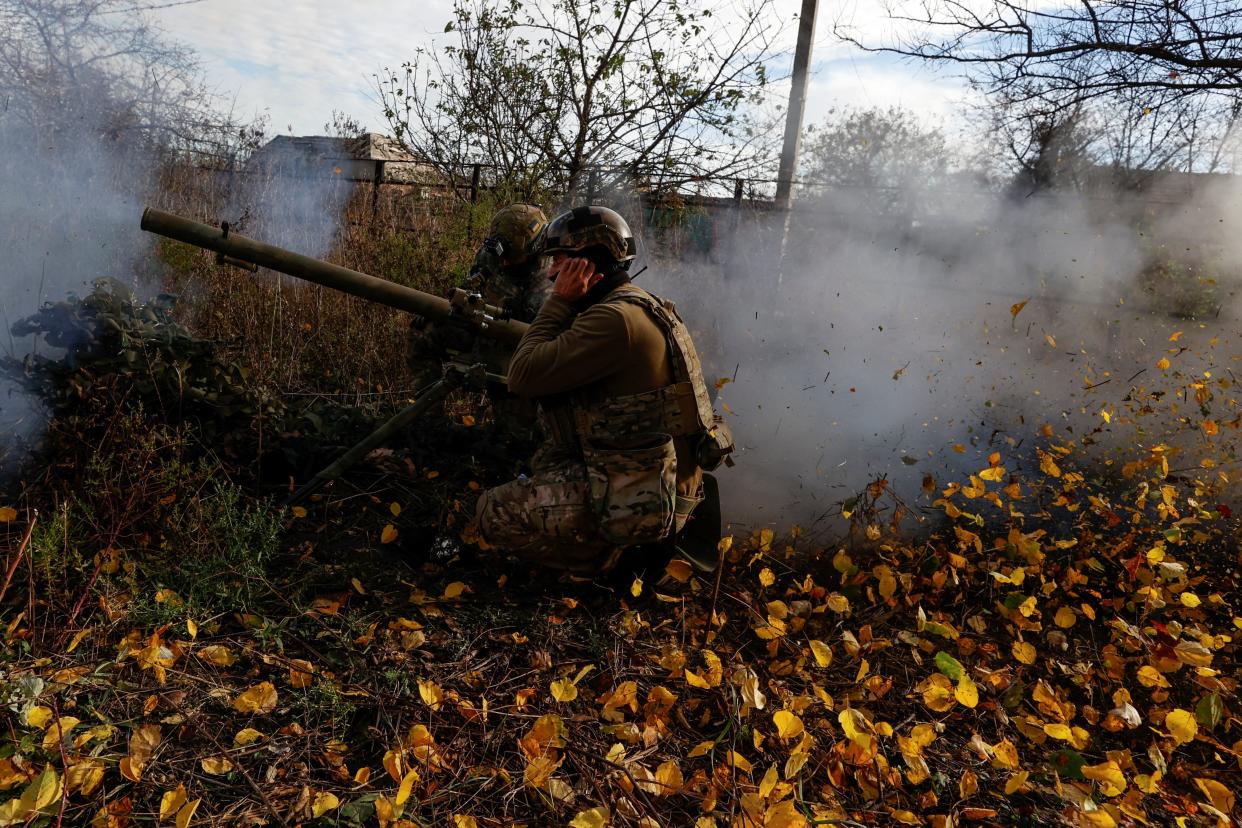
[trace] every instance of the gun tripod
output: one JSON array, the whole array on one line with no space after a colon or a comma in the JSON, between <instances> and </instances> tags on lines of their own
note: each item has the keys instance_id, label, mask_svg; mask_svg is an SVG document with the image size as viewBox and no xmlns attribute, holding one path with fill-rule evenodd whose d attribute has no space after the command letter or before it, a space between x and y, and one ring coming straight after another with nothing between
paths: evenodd
<instances>
[{"instance_id":1,"label":"gun tripod","mask_svg":"<svg viewBox=\"0 0 1242 828\"><path fill-rule=\"evenodd\" d=\"M392 417L372 433L347 451L338 459L317 473L284 501L282 505L288 508L300 504L362 460L375 449L380 447L417 420L426 412L444 400L452 390L465 387L483 387L489 382L504 383L505 377L487 371L484 364L467 365L449 362L445 367L443 376L422 390L415 401Z\"/></svg>"}]
</instances>

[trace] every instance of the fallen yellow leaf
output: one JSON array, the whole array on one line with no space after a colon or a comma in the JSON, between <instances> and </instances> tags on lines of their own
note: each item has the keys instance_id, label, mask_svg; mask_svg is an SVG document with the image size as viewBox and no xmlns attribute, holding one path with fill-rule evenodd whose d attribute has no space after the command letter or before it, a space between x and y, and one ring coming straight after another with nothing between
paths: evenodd
<instances>
[{"instance_id":1,"label":"fallen yellow leaf","mask_svg":"<svg viewBox=\"0 0 1242 828\"><path fill-rule=\"evenodd\" d=\"M1049 737L1064 741L1069 741L1074 737L1070 726L1062 723L1050 723L1044 725L1042 729Z\"/></svg>"},{"instance_id":2,"label":"fallen yellow leaf","mask_svg":"<svg viewBox=\"0 0 1242 828\"><path fill-rule=\"evenodd\" d=\"M148 724L137 727L131 734L129 742L129 755L121 759L119 767L123 776L131 781L136 782L141 780L143 770L161 741L161 732L158 725Z\"/></svg>"},{"instance_id":3,"label":"fallen yellow leaf","mask_svg":"<svg viewBox=\"0 0 1242 828\"><path fill-rule=\"evenodd\" d=\"M687 561L677 558L670 560L666 567L666 574L674 580L680 583L687 583L693 575L693 571L691 566Z\"/></svg>"},{"instance_id":4,"label":"fallen yellow leaf","mask_svg":"<svg viewBox=\"0 0 1242 828\"><path fill-rule=\"evenodd\" d=\"M959 680L954 694L957 701L965 707L973 709L977 706L979 699L978 689L974 682L964 672Z\"/></svg>"},{"instance_id":5,"label":"fallen yellow leaf","mask_svg":"<svg viewBox=\"0 0 1242 828\"><path fill-rule=\"evenodd\" d=\"M297 689L304 689L310 686L315 668L310 662L302 659L292 659L289 668L289 679L291 686Z\"/></svg>"},{"instance_id":6,"label":"fallen yellow leaf","mask_svg":"<svg viewBox=\"0 0 1242 828\"><path fill-rule=\"evenodd\" d=\"M679 792L684 784L684 777L677 763L671 760L663 763L656 769L655 780L660 787L657 795L670 796Z\"/></svg>"},{"instance_id":7,"label":"fallen yellow leaf","mask_svg":"<svg viewBox=\"0 0 1242 828\"><path fill-rule=\"evenodd\" d=\"M160 822L174 816L182 807L187 802L188 798L184 784L179 784L175 790L167 791L162 795L160 806L159 816Z\"/></svg>"},{"instance_id":8,"label":"fallen yellow leaf","mask_svg":"<svg viewBox=\"0 0 1242 828\"><path fill-rule=\"evenodd\" d=\"M28 708L25 712L26 723L31 727L42 730L46 727L51 720L53 713L52 709L48 707L36 705Z\"/></svg>"},{"instance_id":9,"label":"fallen yellow leaf","mask_svg":"<svg viewBox=\"0 0 1242 828\"><path fill-rule=\"evenodd\" d=\"M1197 734L1198 726L1193 713L1183 709L1177 708L1168 713L1165 720L1165 725L1170 734L1179 745L1188 743L1194 740Z\"/></svg>"},{"instance_id":10,"label":"fallen yellow leaf","mask_svg":"<svg viewBox=\"0 0 1242 828\"><path fill-rule=\"evenodd\" d=\"M1035 663L1036 657L1036 650L1034 646L1025 642L1015 641L1012 646L1012 653L1015 659L1021 663L1027 665L1031 665Z\"/></svg>"},{"instance_id":11,"label":"fallen yellow leaf","mask_svg":"<svg viewBox=\"0 0 1242 828\"><path fill-rule=\"evenodd\" d=\"M444 696L443 692L440 686L431 680L425 680L419 679L417 683L420 697L425 704L433 710L438 710L443 702Z\"/></svg>"},{"instance_id":12,"label":"fallen yellow leaf","mask_svg":"<svg viewBox=\"0 0 1242 828\"><path fill-rule=\"evenodd\" d=\"M400 784L394 801L397 807L400 809L411 796L413 786L419 777L416 769L410 769L405 775Z\"/></svg>"},{"instance_id":13,"label":"fallen yellow leaf","mask_svg":"<svg viewBox=\"0 0 1242 828\"><path fill-rule=\"evenodd\" d=\"M260 731L247 727L237 732L232 740L235 747L245 747L262 740L264 736Z\"/></svg>"},{"instance_id":14,"label":"fallen yellow leaf","mask_svg":"<svg viewBox=\"0 0 1242 828\"><path fill-rule=\"evenodd\" d=\"M831 647L822 641L813 639L808 642L812 653L818 666L822 668L830 666L833 658Z\"/></svg>"},{"instance_id":15,"label":"fallen yellow leaf","mask_svg":"<svg viewBox=\"0 0 1242 828\"><path fill-rule=\"evenodd\" d=\"M276 708L278 697L277 689L269 682L264 681L248 689L240 694L234 699L233 708L240 713L247 714L268 713Z\"/></svg>"},{"instance_id":16,"label":"fallen yellow leaf","mask_svg":"<svg viewBox=\"0 0 1242 828\"><path fill-rule=\"evenodd\" d=\"M58 753L63 742L81 722L78 718L70 716L63 716L50 723L42 741L42 749L49 753Z\"/></svg>"},{"instance_id":17,"label":"fallen yellow leaf","mask_svg":"<svg viewBox=\"0 0 1242 828\"><path fill-rule=\"evenodd\" d=\"M1029 777L1029 771L1023 770L1012 774L1007 781L1004 789L1007 797L1023 789Z\"/></svg>"},{"instance_id":18,"label":"fallen yellow leaf","mask_svg":"<svg viewBox=\"0 0 1242 828\"><path fill-rule=\"evenodd\" d=\"M1087 778L1100 783L1102 793L1106 796L1113 797L1123 793L1127 785L1126 779L1117 762L1110 760L1094 766L1083 766L1080 771Z\"/></svg>"},{"instance_id":19,"label":"fallen yellow leaf","mask_svg":"<svg viewBox=\"0 0 1242 828\"><path fill-rule=\"evenodd\" d=\"M602 806L599 806L579 812L570 822L570 828L606 828L609 824L611 815L609 808Z\"/></svg>"},{"instance_id":20,"label":"fallen yellow leaf","mask_svg":"<svg viewBox=\"0 0 1242 828\"><path fill-rule=\"evenodd\" d=\"M576 685L568 678L562 678L551 683L551 693L555 701L564 703L572 701L577 698L578 693Z\"/></svg>"},{"instance_id":21,"label":"fallen yellow leaf","mask_svg":"<svg viewBox=\"0 0 1242 828\"><path fill-rule=\"evenodd\" d=\"M1213 807L1225 814L1231 814L1235 808L1236 796L1234 792L1217 780L1205 778L1195 778L1196 784L1208 798Z\"/></svg>"},{"instance_id":22,"label":"fallen yellow leaf","mask_svg":"<svg viewBox=\"0 0 1242 828\"><path fill-rule=\"evenodd\" d=\"M312 802L312 814L313 818L318 818L329 812L339 808L339 800L337 796L330 792L321 792L316 793Z\"/></svg>"},{"instance_id":23,"label":"fallen yellow leaf","mask_svg":"<svg viewBox=\"0 0 1242 828\"><path fill-rule=\"evenodd\" d=\"M780 710L773 713L773 720L777 728L777 732L779 737L786 740L794 738L801 735L804 731L804 725L800 718L795 714L787 710Z\"/></svg>"},{"instance_id":24,"label":"fallen yellow leaf","mask_svg":"<svg viewBox=\"0 0 1242 828\"><path fill-rule=\"evenodd\" d=\"M195 654L201 659L218 667L227 667L233 665L237 660L234 654L229 648L222 645L207 645L197 650Z\"/></svg>"},{"instance_id":25,"label":"fallen yellow leaf","mask_svg":"<svg viewBox=\"0 0 1242 828\"><path fill-rule=\"evenodd\" d=\"M211 757L205 757L200 760L200 765L203 771L211 775L222 775L229 772L233 769L233 764L226 756L213 756Z\"/></svg>"}]
</instances>

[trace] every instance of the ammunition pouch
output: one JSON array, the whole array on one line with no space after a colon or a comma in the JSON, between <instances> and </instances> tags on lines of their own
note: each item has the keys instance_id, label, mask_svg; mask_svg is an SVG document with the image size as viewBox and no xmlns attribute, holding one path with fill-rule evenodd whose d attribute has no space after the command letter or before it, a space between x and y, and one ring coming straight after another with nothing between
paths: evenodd
<instances>
[{"instance_id":1,"label":"ammunition pouch","mask_svg":"<svg viewBox=\"0 0 1242 828\"><path fill-rule=\"evenodd\" d=\"M662 541L673 533L677 506L676 456L672 436L656 432L625 440L624 448L613 444L590 443L583 445L592 505L596 515L600 537L611 543L629 545Z\"/></svg>"},{"instance_id":2,"label":"ammunition pouch","mask_svg":"<svg viewBox=\"0 0 1242 828\"><path fill-rule=\"evenodd\" d=\"M730 455L736 450L731 430L719 415L714 415L712 428L700 433L694 445L696 462L700 468L707 472L715 471L722 462L729 466L734 465Z\"/></svg>"},{"instance_id":3,"label":"ammunition pouch","mask_svg":"<svg viewBox=\"0 0 1242 828\"><path fill-rule=\"evenodd\" d=\"M640 393L610 398L590 406L583 405L575 406L574 415L576 429L584 441L613 440L629 435L663 433L673 437L688 436L699 430L694 387L687 381Z\"/></svg>"}]
</instances>

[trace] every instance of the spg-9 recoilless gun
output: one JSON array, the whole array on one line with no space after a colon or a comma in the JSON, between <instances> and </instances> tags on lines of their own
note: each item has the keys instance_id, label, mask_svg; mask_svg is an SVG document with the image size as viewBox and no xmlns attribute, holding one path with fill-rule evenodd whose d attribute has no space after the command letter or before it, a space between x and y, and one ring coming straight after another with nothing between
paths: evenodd
<instances>
[{"instance_id":1,"label":"spg-9 recoilless gun","mask_svg":"<svg viewBox=\"0 0 1242 828\"><path fill-rule=\"evenodd\" d=\"M485 303L480 295L457 288L447 299L233 233L225 222L219 228L149 207L142 214L141 229L214 252L217 262L253 272L262 267L433 320L441 320L467 327L482 338L492 339L512 350L526 331L529 325L510 318L500 309ZM489 371L482 365L449 364L443 378L420 390L416 401L383 424L380 428L306 483L286 501L286 506L299 503L411 424L414 420L444 399L454 387L488 381L503 381L503 377Z\"/></svg>"},{"instance_id":2,"label":"spg-9 recoilless gun","mask_svg":"<svg viewBox=\"0 0 1242 828\"><path fill-rule=\"evenodd\" d=\"M446 299L380 278L271 245L231 232L227 222L219 228L152 208L146 208L140 221L143 230L215 252L218 263L236 266L253 272L262 267L433 320L452 319L469 324L482 336L513 348L529 326L519 321L507 318L505 312L485 303L480 295L457 289Z\"/></svg>"}]
</instances>

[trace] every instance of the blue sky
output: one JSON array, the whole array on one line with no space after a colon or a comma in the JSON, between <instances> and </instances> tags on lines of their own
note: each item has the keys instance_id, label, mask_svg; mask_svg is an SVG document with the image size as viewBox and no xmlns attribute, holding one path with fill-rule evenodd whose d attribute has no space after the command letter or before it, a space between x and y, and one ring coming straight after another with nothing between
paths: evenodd
<instances>
[{"instance_id":1,"label":"blue sky","mask_svg":"<svg viewBox=\"0 0 1242 828\"><path fill-rule=\"evenodd\" d=\"M274 133L319 134L334 109L348 113L373 130L384 131L385 125L375 96L373 76L387 66L398 66L420 47L434 46L450 16L451 0L357 0L348 4L323 0L205 0L152 12L168 34L197 50L210 86L233 104L239 117L268 113ZM843 19L857 31L882 39L889 28L878 0L825 0L820 7L813 75L807 105L807 123L817 122L833 105L906 106L934 120L947 120L960 108L967 94L959 80L889 56L868 54L835 40L831 34L833 21ZM792 19L800 9L800 0L777 0L778 12ZM792 53L794 28L790 26L788 46Z\"/></svg>"}]
</instances>

